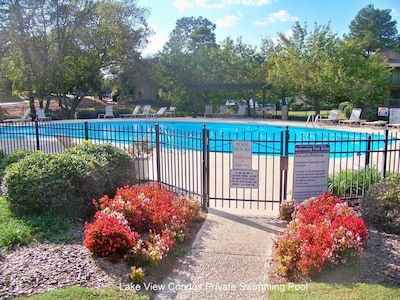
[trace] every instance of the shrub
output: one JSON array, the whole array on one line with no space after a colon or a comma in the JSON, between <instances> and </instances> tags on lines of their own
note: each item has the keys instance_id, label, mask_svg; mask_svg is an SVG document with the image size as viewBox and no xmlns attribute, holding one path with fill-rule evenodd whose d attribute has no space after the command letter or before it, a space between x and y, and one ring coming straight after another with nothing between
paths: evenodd
<instances>
[{"instance_id":1,"label":"shrub","mask_svg":"<svg viewBox=\"0 0 400 300\"><path fill-rule=\"evenodd\" d=\"M355 216L353 210L344 202L339 198L328 193L325 193L316 198L311 198L305 201L298 206L294 214L294 218L289 224L283 235L279 237L275 243L275 258L279 265L279 272L288 279L292 279L300 273L304 275L308 275L319 272L327 265L334 265L341 262L345 263L348 256L357 256L362 250L363 242L367 235L367 229L364 223L363 219Z\"/></svg>"},{"instance_id":2,"label":"shrub","mask_svg":"<svg viewBox=\"0 0 400 300\"><path fill-rule=\"evenodd\" d=\"M164 229L168 228L172 231L174 240L181 240L186 233L188 223L191 219L190 206L187 198L182 196L177 196L173 193L161 187L157 184L152 185L134 186L127 186L123 188L119 188L114 198L104 196L96 202L97 207L102 210L108 208L113 211L120 213L125 217L132 229L138 232L142 232L151 230L157 233L161 233Z\"/></svg>"},{"instance_id":3,"label":"shrub","mask_svg":"<svg viewBox=\"0 0 400 300\"><path fill-rule=\"evenodd\" d=\"M112 198L106 195L100 199L94 201L99 213L107 214L112 216L125 226L129 226L130 230L134 231L141 235L127 253L126 258L131 262L137 266L148 264L155 265L171 250L176 242L183 241L188 230L188 224L195 218L199 218L200 212L200 204L194 198L190 198L175 194L163 188L158 183L153 185L135 186L127 186L118 189L114 198ZM87 224L85 234L85 245L89 242L91 248L87 248L96 254L92 249L100 249L103 245L103 239L94 239L88 230L93 226ZM125 253L127 249L123 248L118 254ZM98 222L96 217L93 225ZM113 241L113 245L118 244Z\"/></svg>"},{"instance_id":4,"label":"shrub","mask_svg":"<svg viewBox=\"0 0 400 300\"><path fill-rule=\"evenodd\" d=\"M11 153L7 155L2 152L1 151L0 175L2 177L4 176L4 172L7 166L8 166L33 153L32 151L28 150L16 150Z\"/></svg>"},{"instance_id":5,"label":"shrub","mask_svg":"<svg viewBox=\"0 0 400 300\"><path fill-rule=\"evenodd\" d=\"M109 144L94 144L89 142L85 142L67 150L66 154L82 157L93 157L96 164L96 172L93 176L92 179L96 181L95 185L90 187L94 195L92 198L98 198L105 194L107 195L114 196L117 188L133 184L135 181L135 177L132 158L124 151Z\"/></svg>"},{"instance_id":6,"label":"shrub","mask_svg":"<svg viewBox=\"0 0 400 300\"><path fill-rule=\"evenodd\" d=\"M130 227L125 222L124 218L102 211L96 212L94 224L86 223L84 235L85 235L84 245L94 254L101 257L114 256L119 256L124 255L127 251L133 247L137 240L139 235L135 232L131 231Z\"/></svg>"},{"instance_id":7,"label":"shrub","mask_svg":"<svg viewBox=\"0 0 400 300\"><path fill-rule=\"evenodd\" d=\"M366 193L362 202L362 207L363 215L367 223L384 232L394 234L400 234L400 175L393 175L372 186Z\"/></svg>"},{"instance_id":8,"label":"shrub","mask_svg":"<svg viewBox=\"0 0 400 300\"><path fill-rule=\"evenodd\" d=\"M127 167L131 161L130 156L118 149L109 145L94 145L85 143L60 154L46 154L39 152L34 153L9 166L4 177L3 188L4 195L9 203L13 212L19 215L50 213L66 216L86 217L94 213L93 199L108 193L114 193L117 187L133 182L133 168Z\"/></svg>"},{"instance_id":9,"label":"shrub","mask_svg":"<svg viewBox=\"0 0 400 300\"><path fill-rule=\"evenodd\" d=\"M348 196L361 195L364 189L367 190L372 185L378 182L382 179L380 172L376 168L367 168L354 171L350 172L346 171L341 171L333 176L328 177L328 191L333 194L337 195L340 197Z\"/></svg>"}]
</instances>

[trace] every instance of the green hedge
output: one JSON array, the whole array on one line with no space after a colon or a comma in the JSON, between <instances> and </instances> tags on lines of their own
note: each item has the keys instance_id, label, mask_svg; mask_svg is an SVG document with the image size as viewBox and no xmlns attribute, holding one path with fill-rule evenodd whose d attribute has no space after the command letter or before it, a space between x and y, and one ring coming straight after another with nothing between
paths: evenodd
<instances>
[{"instance_id":1,"label":"green hedge","mask_svg":"<svg viewBox=\"0 0 400 300\"><path fill-rule=\"evenodd\" d=\"M5 198L10 204L11 210L18 215L24 215L48 213L65 216L84 217L91 215L94 210L92 200L106 194L113 196L117 188L125 185L134 183L134 174L131 157L124 152L110 145L96 145L86 142L60 154L45 154L39 151L32 154L10 165L6 168L3 180L3 190Z\"/></svg>"}]
</instances>

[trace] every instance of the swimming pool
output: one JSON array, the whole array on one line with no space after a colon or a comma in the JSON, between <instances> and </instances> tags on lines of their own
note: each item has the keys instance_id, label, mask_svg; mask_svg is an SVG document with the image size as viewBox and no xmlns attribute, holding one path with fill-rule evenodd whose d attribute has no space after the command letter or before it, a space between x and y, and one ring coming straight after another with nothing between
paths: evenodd
<instances>
[{"instance_id":1,"label":"swimming pool","mask_svg":"<svg viewBox=\"0 0 400 300\"><path fill-rule=\"evenodd\" d=\"M201 138L201 132L204 127L209 130L209 143L211 151L220 152L232 152L232 140L253 140L253 152L262 155L269 155L294 154L295 144L329 144L332 153L338 153L345 156L354 155L362 155L367 149L368 142L371 150L376 150L382 148L384 144L383 135L330 129L294 126L287 127L259 122L205 122L194 121L136 120L122 121L116 120L98 121L93 120L86 122L41 122L38 129L30 123L16 126L4 126L0 128L0 138L10 136L12 130L18 127L18 133L13 133L12 138L34 138L38 131L41 136L53 137L57 135L64 135L80 139L87 138L102 141L118 141L118 143L130 143L135 140L148 140L154 142L156 137L156 124L158 124L160 133L162 133L164 147L170 147L184 143L194 143ZM188 137L183 143L182 136ZM367 142L370 137L371 141Z\"/></svg>"}]
</instances>

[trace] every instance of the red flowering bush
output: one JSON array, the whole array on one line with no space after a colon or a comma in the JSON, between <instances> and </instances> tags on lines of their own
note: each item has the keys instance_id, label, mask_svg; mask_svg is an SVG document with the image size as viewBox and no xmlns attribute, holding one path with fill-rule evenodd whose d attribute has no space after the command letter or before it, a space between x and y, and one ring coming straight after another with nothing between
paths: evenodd
<instances>
[{"instance_id":1,"label":"red flowering bush","mask_svg":"<svg viewBox=\"0 0 400 300\"><path fill-rule=\"evenodd\" d=\"M200 211L198 201L182 196L178 196L162 187L158 184L141 186L128 186L118 189L114 198L106 197L93 201L98 211L95 216L94 224L86 224L84 245L93 253L100 256L125 255L137 265L149 264L154 265L168 254L169 250L173 247L175 242L183 241L188 230L188 226L193 219L197 218ZM138 233L142 234L141 238Z\"/></svg>"},{"instance_id":2,"label":"red flowering bush","mask_svg":"<svg viewBox=\"0 0 400 300\"><path fill-rule=\"evenodd\" d=\"M131 231L130 227L124 224L124 218L121 216L111 214L105 211L98 211L95 215L95 220L93 224L87 223L85 225L85 230L84 234L85 236L84 245L94 254L98 256L103 257L118 255L124 255L127 251L133 247L137 240L139 235L135 232Z\"/></svg>"},{"instance_id":3,"label":"red flowering bush","mask_svg":"<svg viewBox=\"0 0 400 300\"><path fill-rule=\"evenodd\" d=\"M279 270L285 277L289 279L299 273L307 275L319 272L328 264L333 265L340 262L345 263L348 255L355 256L359 255L363 248L363 241L368 237L367 229L362 218L357 217L352 209L344 202L339 198L328 193L324 193L316 198L311 198L298 205L294 213L293 219L289 224L283 235L279 237L275 243L275 258L279 265Z\"/></svg>"},{"instance_id":4,"label":"red flowering bush","mask_svg":"<svg viewBox=\"0 0 400 300\"><path fill-rule=\"evenodd\" d=\"M132 230L139 232L143 232L151 230L157 233L161 233L166 228L171 229L173 239L177 241L182 240L187 231L188 226L191 218L189 202L187 197L179 196L161 187L157 184L152 185L138 186L128 186L118 189L115 197L111 200L107 195L94 204L100 209L107 209L120 213L124 216Z\"/></svg>"}]
</instances>

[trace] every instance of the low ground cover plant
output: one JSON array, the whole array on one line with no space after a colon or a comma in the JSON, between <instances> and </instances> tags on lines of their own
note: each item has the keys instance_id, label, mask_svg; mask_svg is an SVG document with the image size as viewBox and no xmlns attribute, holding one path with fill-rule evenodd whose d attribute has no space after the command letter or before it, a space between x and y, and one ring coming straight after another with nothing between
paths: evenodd
<instances>
[{"instance_id":1,"label":"low ground cover plant","mask_svg":"<svg viewBox=\"0 0 400 300\"><path fill-rule=\"evenodd\" d=\"M85 224L84 245L95 255L114 259L124 257L131 264L137 267L156 265L173 248L175 244L183 241L188 231L190 223L197 218L200 211L200 205L197 200L173 193L157 184L151 185L136 185L119 188L113 198L106 195L99 199L94 201L97 209L93 222Z\"/></svg>"},{"instance_id":2,"label":"low ground cover plant","mask_svg":"<svg viewBox=\"0 0 400 300\"><path fill-rule=\"evenodd\" d=\"M363 219L357 216L351 207L350 207L338 197L326 192L318 197L309 199L297 205L293 214L292 219L289 224L283 235L279 236L275 242L275 259L278 264L278 272L289 280L294 280L300 275L311 275L322 271L324 267L341 263L345 263L349 257L358 256L363 249L363 243L366 239L368 235L367 228Z\"/></svg>"}]
</instances>

